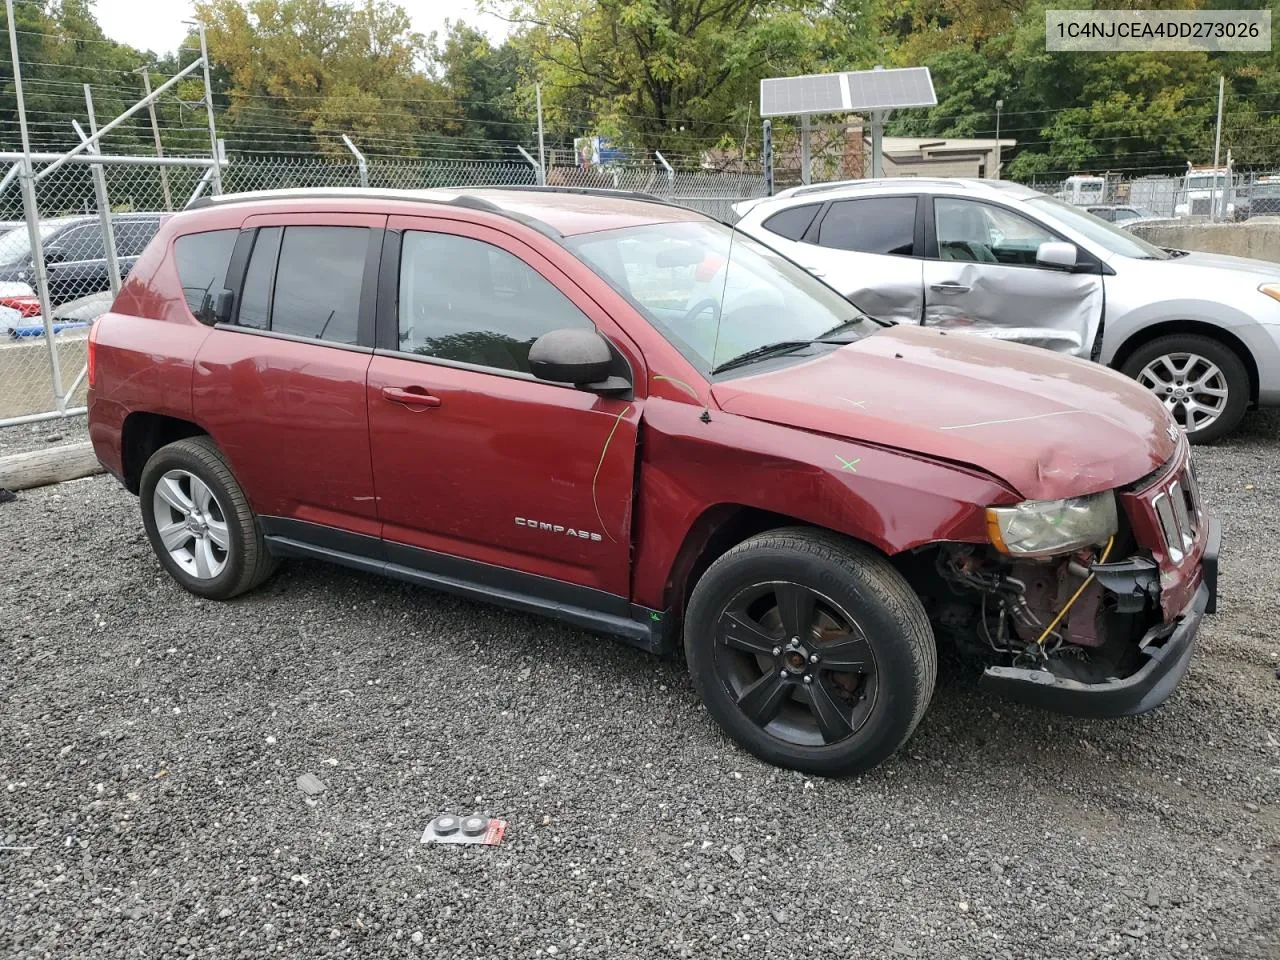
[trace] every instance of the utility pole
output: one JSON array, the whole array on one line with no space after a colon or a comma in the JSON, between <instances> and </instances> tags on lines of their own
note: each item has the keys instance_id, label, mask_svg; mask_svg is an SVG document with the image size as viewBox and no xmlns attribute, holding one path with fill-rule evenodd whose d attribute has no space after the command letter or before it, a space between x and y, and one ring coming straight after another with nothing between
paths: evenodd
<instances>
[{"instance_id":1,"label":"utility pole","mask_svg":"<svg viewBox=\"0 0 1280 960\"><path fill-rule=\"evenodd\" d=\"M1218 200L1219 164L1225 84L1225 75L1220 75L1213 166L1213 173L1211 199L1211 220L1215 222L1218 218Z\"/></svg>"},{"instance_id":2,"label":"utility pole","mask_svg":"<svg viewBox=\"0 0 1280 960\"><path fill-rule=\"evenodd\" d=\"M996 104L995 160L994 169L994 175L993 179L999 180L1001 176L1001 156L1000 127L1001 115L1003 104L1003 99L997 99Z\"/></svg>"},{"instance_id":3,"label":"utility pole","mask_svg":"<svg viewBox=\"0 0 1280 960\"><path fill-rule=\"evenodd\" d=\"M541 84L535 84L538 131L538 156L540 172L540 180L542 185L546 185L546 171L544 141L544 130L541 91Z\"/></svg>"},{"instance_id":4,"label":"utility pole","mask_svg":"<svg viewBox=\"0 0 1280 960\"><path fill-rule=\"evenodd\" d=\"M157 159L163 159L163 150L154 101L149 101L148 107L155 145ZM166 211L173 211L171 196L166 166L161 165L159 170ZM150 98L151 94L151 88L149 74L149 67L144 66L135 71L142 76L145 97Z\"/></svg>"}]
</instances>

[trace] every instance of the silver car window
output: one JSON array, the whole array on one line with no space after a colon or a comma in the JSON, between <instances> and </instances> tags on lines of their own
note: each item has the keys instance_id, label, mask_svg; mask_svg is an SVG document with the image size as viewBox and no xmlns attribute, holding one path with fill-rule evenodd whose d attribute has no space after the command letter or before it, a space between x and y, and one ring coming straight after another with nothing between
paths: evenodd
<instances>
[{"instance_id":1,"label":"silver car window","mask_svg":"<svg viewBox=\"0 0 1280 960\"><path fill-rule=\"evenodd\" d=\"M1028 204L1040 210L1065 226L1077 232L1112 253L1127 257L1141 259L1168 259L1169 255L1163 250L1130 233L1113 226L1079 207L1049 196L1039 196L1027 200Z\"/></svg>"}]
</instances>

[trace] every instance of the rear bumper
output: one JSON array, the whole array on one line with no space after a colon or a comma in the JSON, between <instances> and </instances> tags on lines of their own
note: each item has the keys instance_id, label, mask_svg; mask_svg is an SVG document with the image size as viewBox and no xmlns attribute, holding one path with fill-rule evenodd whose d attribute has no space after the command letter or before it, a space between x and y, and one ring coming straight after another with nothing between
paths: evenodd
<instances>
[{"instance_id":1,"label":"rear bumper","mask_svg":"<svg viewBox=\"0 0 1280 960\"><path fill-rule=\"evenodd\" d=\"M1147 660L1129 677L1090 683L1056 676L1048 671L997 666L987 668L980 682L980 688L1024 704L1074 716L1089 717L1110 717L1140 714L1154 709L1168 698L1187 671L1203 616L1216 610L1218 557L1221 541L1220 522L1212 520L1202 562L1202 581L1187 605L1172 622L1152 627L1139 644Z\"/></svg>"}]
</instances>

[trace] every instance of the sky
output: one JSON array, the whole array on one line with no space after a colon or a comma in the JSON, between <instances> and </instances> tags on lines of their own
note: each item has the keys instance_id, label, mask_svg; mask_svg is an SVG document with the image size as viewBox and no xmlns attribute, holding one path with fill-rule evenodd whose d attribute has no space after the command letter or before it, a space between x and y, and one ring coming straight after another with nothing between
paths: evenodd
<instances>
[{"instance_id":1,"label":"sky","mask_svg":"<svg viewBox=\"0 0 1280 960\"><path fill-rule=\"evenodd\" d=\"M149 49L162 55L170 52L180 44L187 29L181 21L191 18L192 4L189 0L95 0L95 15L106 36L143 50ZM476 13L476 0L398 0L413 19L414 29L425 34L438 30L443 32L446 19L453 20L461 19L484 31L496 40L506 35L507 23L495 17Z\"/></svg>"}]
</instances>

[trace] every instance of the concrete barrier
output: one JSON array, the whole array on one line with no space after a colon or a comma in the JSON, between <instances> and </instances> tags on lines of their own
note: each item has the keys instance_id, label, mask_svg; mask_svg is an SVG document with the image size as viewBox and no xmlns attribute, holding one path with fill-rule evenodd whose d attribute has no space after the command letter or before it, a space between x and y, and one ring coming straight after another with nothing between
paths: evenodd
<instances>
[{"instance_id":1,"label":"concrete barrier","mask_svg":"<svg viewBox=\"0 0 1280 960\"><path fill-rule=\"evenodd\" d=\"M1280 262L1280 217L1260 217L1240 223L1183 223L1171 221L1135 225L1127 229L1158 246Z\"/></svg>"}]
</instances>

